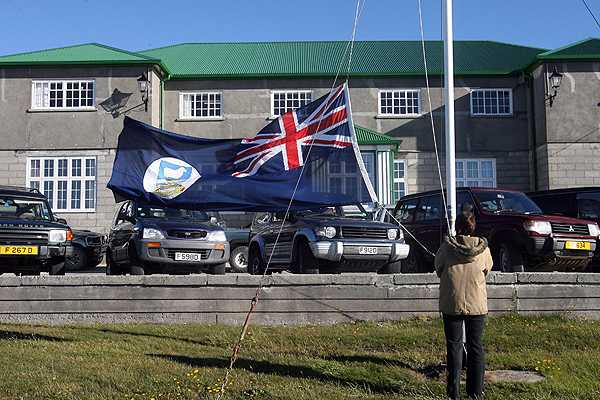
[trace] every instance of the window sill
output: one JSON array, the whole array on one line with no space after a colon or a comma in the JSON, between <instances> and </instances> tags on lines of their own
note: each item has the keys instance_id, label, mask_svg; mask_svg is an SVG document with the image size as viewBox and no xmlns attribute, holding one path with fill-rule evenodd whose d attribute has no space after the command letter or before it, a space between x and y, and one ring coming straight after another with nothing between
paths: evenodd
<instances>
[{"instance_id":1,"label":"window sill","mask_svg":"<svg viewBox=\"0 0 600 400\"><path fill-rule=\"evenodd\" d=\"M83 209L79 210L53 210L53 214L56 216L62 214L68 214L81 213L85 213L89 214L92 213L96 213L96 209Z\"/></svg>"},{"instance_id":2,"label":"window sill","mask_svg":"<svg viewBox=\"0 0 600 400\"><path fill-rule=\"evenodd\" d=\"M222 117L207 117L203 118L178 118L174 120L177 122L207 122L222 121L226 118Z\"/></svg>"},{"instance_id":3,"label":"window sill","mask_svg":"<svg viewBox=\"0 0 600 400\"><path fill-rule=\"evenodd\" d=\"M424 114L417 114L397 115L379 115L379 114L374 117L377 119L413 119L422 118Z\"/></svg>"},{"instance_id":4,"label":"window sill","mask_svg":"<svg viewBox=\"0 0 600 400\"><path fill-rule=\"evenodd\" d=\"M36 113L57 112L94 112L98 111L98 109L94 107L91 107L87 108L41 108L37 109L31 108L26 111L29 113Z\"/></svg>"},{"instance_id":5,"label":"window sill","mask_svg":"<svg viewBox=\"0 0 600 400\"><path fill-rule=\"evenodd\" d=\"M471 117L476 118L509 118L514 117L514 114L470 114Z\"/></svg>"}]
</instances>

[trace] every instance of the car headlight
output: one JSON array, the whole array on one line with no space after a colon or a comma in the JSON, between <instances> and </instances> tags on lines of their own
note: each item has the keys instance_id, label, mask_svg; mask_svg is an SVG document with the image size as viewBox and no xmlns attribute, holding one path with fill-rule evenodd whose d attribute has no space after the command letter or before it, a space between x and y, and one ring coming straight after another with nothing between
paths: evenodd
<instances>
[{"instance_id":1,"label":"car headlight","mask_svg":"<svg viewBox=\"0 0 600 400\"><path fill-rule=\"evenodd\" d=\"M588 224L588 227L590 236L599 237L600 235L600 226L599 228L598 224Z\"/></svg>"},{"instance_id":2,"label":"car headlight","mask_svg":"<svg viewBox=\"0 0 600 400\"><path fill-rule=\"evenodd\" d=\"M49 231L48 240L49 244L52 244L63 243L67 241L67 230L61 229L53 229Z\"/></svg>"},{"instance_id":3,"label":"car headlight","mask_svg":"<svg viewBox=\"0 0 600 400\"><path fill-rule=\"evenodd\" d=\"M532 220L530 221L526 221L523 225L525 230L529 232L535 233L539 235L548 235L552 234L552 229L551 225L549 221L538 221Z\"/></svg>"},{"instance_id":4,"label":"car headlight","mask_svg":"<svg viewBox=\"0 0 600 400\"><path fill-rule=\"evenodd\" d=\"M388 229L387 232L387 236L389 240L393 240L397 239L398 235L398 230L396 229Z\"/></svg>"},{"instance_id":5,"label":"car headlight","mask_svg":"<svg viewBox=\"0 0 600 400\"><path fill-rule=\"evenodd\" d=\"M160 230L152 228L144 228L143 230L143 234L142 238L145 239L164 239L164 235L163 234Z\"/></svg>"},{"instance_id":6,"label":"car headlight","mask_svg":"<svg viewBox=\"0 0 600 400\"><path fill-rule=\"evenodd\" d=\"M328 238L330 239L335 237L337 233L337 231L335 227L328 226L326 227L320 227L315 229L315 235L319 237L323 237Z\"/></svg>"},{"instance_id":7,"label":"car headlight","mask_svg":"<svg viewBox=\"0 0 600 400\"><path fill-rule=\"evenodd\" d=\"M226 236L224 231L220 230L216 230L218 231L212 231L207 233L206 239L207 241L211 241L226 242L227 240Z\"/></svg>"}]
</instances>

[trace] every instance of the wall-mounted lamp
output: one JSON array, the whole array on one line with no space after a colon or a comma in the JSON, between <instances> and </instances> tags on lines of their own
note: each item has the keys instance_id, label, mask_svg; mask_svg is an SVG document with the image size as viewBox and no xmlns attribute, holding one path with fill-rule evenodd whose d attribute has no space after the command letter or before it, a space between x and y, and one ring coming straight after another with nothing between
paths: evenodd
<instances>
[{"instance_id":1,"label":"wall-mounted lamp","mask_svg":"<svg viewBox=\"0 0 600 400\"><path fill-rule=\"evenodd\" d=\"M559 88L562 82L563 74L557 71L556 67L554 67L553 71L549 77L549 83L550 87L548 88L548 92L545 97L545 100L549 102L550 107L552 107L554 99L557 96Z\"/></svg>"},{"instance_id":2,"label":"wall-mounted lamp","mask_svg":"<svg viewBox=\"0 0 600 400\"><path fill-rule=\"evenodd\" d=\"M142 103L144 104L146 113L148 110L148 93L149 85L148 78L145 72L137 79L139 91L142 95Z\"/></svg>"}]
</instances>

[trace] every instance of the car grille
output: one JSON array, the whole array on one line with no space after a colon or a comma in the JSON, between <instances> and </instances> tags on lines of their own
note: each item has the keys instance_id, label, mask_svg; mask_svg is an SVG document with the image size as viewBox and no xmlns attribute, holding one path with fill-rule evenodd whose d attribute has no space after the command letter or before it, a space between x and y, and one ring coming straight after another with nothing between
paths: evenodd
<instances>
[{"instance_id":1,"label":"car grille","mask_svg":"<svg viewBox=\"0 0 600 400\"><path fill-rule=\"evenodd\" d=\"M172 238L185 239L199 239L204 238L208 235L206 231L197 231L175 230L168 230L167 235Z\"/></svg>"},{"instance_id":2,"label":"car grille","mask_svg":"<svg viewBox=\"0 0 600 400\"><path fill-rule=\"evenodd\" d=\"M13 229L9 230L0 230L0 244L47 244L48 240L48 232L39 230L18 230Z\"/></svg>"},{"instance_id":3,"label":"car grille","mask_svg":"<svg viewBox=\"0 0 600 400\"><path fill-rule=\"evenodd\" d=\"M166 249L168 257L174 260L175 258L175 253L190 253L199 254L201 255L201 259L208 259L210 254L211 249L175 249L169 248L171 249Z\"/></svg>"},{"instance_id":4,"label":"car grille","mask_svg":"<svg viewBox=\"0 0 600 400\"><path fill-rule=\"evenodd\" d=\"M551 222L552 230L553 234L566 234L585 235L585 236L589 235L589 229L587 225L579 224L575 224L557 223Z\"/></svg>"},{"instance_id":5,"label":"car grille","mask_svg":"<svg viewBox=\"0 0 600 400\"><path fill-rule=\"evenodd\" d=\"M375 239L387 239L387 229L381 228L372 228L350 227L341 227L341 233L342 237L347 238Z\"/></svg>"},{"instance_id":6,"label":"car grille","mask_svg":"<svg viewBox=\"0 0 600 400\"><path fill-rule=\"evenodd\" d=\"M102 237L100 236L89 236L85 238L85 241L88 246L100 246L102 243Z\"/></svg>"}]
</instances>

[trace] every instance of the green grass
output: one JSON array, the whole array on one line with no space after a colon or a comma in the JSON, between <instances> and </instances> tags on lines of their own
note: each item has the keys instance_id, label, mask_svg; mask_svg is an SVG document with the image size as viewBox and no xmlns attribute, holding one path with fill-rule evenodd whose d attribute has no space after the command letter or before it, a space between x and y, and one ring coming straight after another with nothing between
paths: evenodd
<instances>
[{"instance_id":1,"label":"green grass","mask_svg":"<svg viewBox=\"0 0 600 400\"><path fill-rule=\"evenodd\" d=\"M139 325L130 324L58 327L13 325L0 325L0 399L213 399L214 389L223 377L232 345L239 332L239 327L195 325ZM442 327L440 320L412 320L392 323L359 323L330 326L272 327L251 327L224 398L231 399L442 399L446 389L442 380L428 378L422 373L426 367L440 364L445 358ZM539 370L547 379L537 384L496 384L486 386L487 399L600 399L600 322L566 319L557 317L527 318L512 315L488 320L485 337L488 369Z\"/></svg>"}]
</instances>

